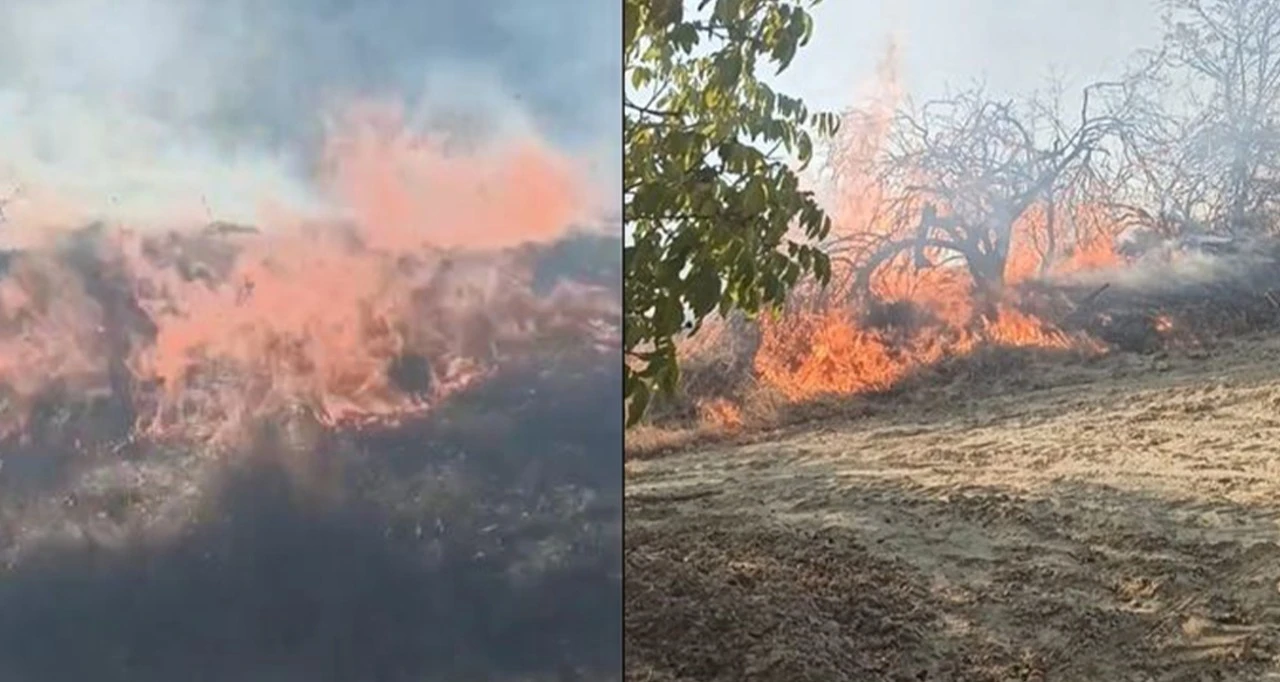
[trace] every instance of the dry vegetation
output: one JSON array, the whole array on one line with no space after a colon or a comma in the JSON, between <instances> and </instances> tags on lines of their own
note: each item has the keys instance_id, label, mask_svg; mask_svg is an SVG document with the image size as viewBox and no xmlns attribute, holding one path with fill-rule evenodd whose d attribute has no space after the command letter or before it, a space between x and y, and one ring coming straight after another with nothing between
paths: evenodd
<instances>
[{"instance_id":1,"label":"dry vegetation","mask_svg":"<svg viewBox=\"0 0 1280 682\"><path fill-rule=\"evenodd\" d=\"M47 298L103 313L103 335L122 345L86 346L106 370L6 386L5 432L0 451L0 679L18 682L139 682L179 680L362 681L615 679L621 664L620 473L616 455L622 424L616 405L621 377L612 355L557 323L562 338L509 347L498 335L470 341L508 352L485 373L424 408L417 403L394 419L336 420L316 393L292 393L290 403L254 403L247 392L190 390L181 429L152 429L144 416L160 391L156 381L115 370L157 338L156 317L139 310L131 294L167 290L129 286L99 229L72 236L68 250L11 254L0 284L7 293L41 291L20 274L62 272L86 297ZM563 279L614 286L616 242L569 239L533 250L530 296L553 300ZM41 344L74 344L73 328L53 327L59 335L39 336L48 320L95 325L93 316L56 317L33 295L25 308L0 307L0 342L37 350ZM236 243L174 234L167 240L174 269L235 257ZM376 368L399 392L430 391L443 370L412 354ZM323 373L287 354L315 347L276 340L266 348L277 354L267 386L290 388ZM198 400L245 408L232 423ZM232 364L222 381L263 379ZM7 355L6 378L32 370ZM572 307L552 306L561 323L576 314ZM480 307L469 317L506 313L520 313ZM196 267L196 272L217 279L219 270ZM341 381L339 390L370 385ZM218 364L201 355L204 371ZM109 385L84 391L96 379Z\"/></svg>"},{"instance_id":2,"label":"dry vegetation","mask_svg":"<svg viewBox=\"0 0 1280 682\"><path fill-rule=\"evenodd\" d=\"M1251 680L1280 678L1280 544L1276 439L1279 432L1280 222L1275 146L1280 128L1280 4L1263 0L1169 0L1164 44L1136 56L1134 69L1088 87L1069 108L1058 91L1005 100L976 87L932 103L902 99L889 58L871 103L847 114L832 157L832 284L799 288L777 317L714 322L682 345L685 382L627 442L626 627L629 679L639 680L1046 680Z\"/></svg>"},{"instance_id":3,"label":"dry vegetation","mask_svg":"<svg viewBox=\"0 0 1280 682\"><path fill-rule=\"evenodd\" d=\"M248 455L229 460L199 450L141 442L106 453L52 460L34 455L4 458L0 489L0 679L93 682L191 679L226 680L526 680L611 679L620 666L620 483L615 456L621 421L611 405L620 389L614 366L596 366L573 382L515 376L459 397L456 405L393 429L334 432L304 418L265 421ZM542 401L530 403L529 390L537 390Z\"/></svg>"}]
</instances>

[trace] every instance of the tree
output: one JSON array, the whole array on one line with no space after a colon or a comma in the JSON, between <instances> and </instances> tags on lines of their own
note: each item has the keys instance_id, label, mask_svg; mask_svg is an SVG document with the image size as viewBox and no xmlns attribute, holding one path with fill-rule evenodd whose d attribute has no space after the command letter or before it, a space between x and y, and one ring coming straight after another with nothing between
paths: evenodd
<instances>
[{"instance_id":1,"label":"tree","mask_svg":"<svg viewBox=\"0 0 1280 682\"><path fill-rule=\"evenodd\" d=\"M1033 100L1022 106L991 98L979 87L897 114L886 150L877 164L893 229L883 233L853 233L839 247L858 251L852 293L865 295L877 270L908 255L913 267L924 268L955 262L965 266L972 282L978 314L994 317L1004 284L1016 227L1030 209L1044 209L1043 234L1031 235L1044 264L1051 264L1065 245L1059 244L1059 206L1079 203L1088 189L1105 186L1097 162L1108 155L1107 142L1123 129L1125 97L1103 97L1109 91L1126 89L1123 84L1099 83L1085 89L1077 120L1061 118L1055 107ZM1102 111L1095 111L1100 99L1109 105Z\"/></svg>"},{"instance_id":2,"label":"tree","mask_svg":"<svg viewBox=\"0 0 1280 682\"><path fill-rule=\"evenodd\" d=\"M679 377L674 341L684 331L695 332L708 315L738 310L751 314L783 304L789 290L808 273L825 282L830 263L815 245L829 230L829 220L810 193L801 189L798 177L781 151L805 165L812 158L814 133L829 136L838 124L833 114L810 113L802 101L776 92L757 76L758 69L771 65L780 74L810 37L813 21L807 10L820 0L702 0L687 8L682 0L624 0L625 93L624 98L624 223L631 239L624 249L624 377L631 424L641 417L655 389L673 393Z\"/></svg>"},{"instance_id":3,"label":"tree","mask_svg":"<svg viewBox=\"0 0 1280 682\"><path fill-rule=\"evenodd\" d=\"M1156 137L1146 157L1154 162L1176 158L1178 183L1173 183L1174 208L1195 214L1180 216L1180 220L1201 222L1220 231L1260 231L1280 209L1280 69L1280 4L1274 0L1163 0L1166 28L1161 63L1164 100L1172 93L1182 94L1181 100L1164 102L1176 109L1163 126L1167 134Z\"/></svg>"}]
</instances>

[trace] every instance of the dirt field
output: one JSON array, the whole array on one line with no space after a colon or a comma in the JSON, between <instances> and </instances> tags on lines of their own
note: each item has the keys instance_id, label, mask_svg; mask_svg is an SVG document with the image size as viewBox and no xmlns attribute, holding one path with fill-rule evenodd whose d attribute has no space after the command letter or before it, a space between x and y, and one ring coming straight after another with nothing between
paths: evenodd
<instances>
[{"instance_id":1,"label":"dirt field","mask_svg":"<svg viewBox=\"0 0 1280 682\"><path fill-rule=\"evenodd\" d=\"M626 676L628 680L1280 680L1280 340L1252 339L1221 346L1206 355L1116 356L1068 369L1043 367L1010 384L942 391L928 398L886 400L870 415L808 427L745 445L718 447L629 464L626 482Z\"/></svg>"}]
</instances>

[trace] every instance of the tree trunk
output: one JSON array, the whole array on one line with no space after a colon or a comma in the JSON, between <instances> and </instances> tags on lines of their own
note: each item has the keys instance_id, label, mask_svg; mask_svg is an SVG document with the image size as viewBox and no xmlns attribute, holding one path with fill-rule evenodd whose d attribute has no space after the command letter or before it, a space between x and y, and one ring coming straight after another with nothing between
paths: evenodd
<instances>
[{"instance_id":1,"label":"tree trunk","mask_svg":"<svg viewBox=\"0 0 1280 682\"><path fill-rule=\"evenodd\" d=\"M974 305L974 322L998 320L999 314L999 305L1004 293L1004 273L1005 259L998 253L982 253L975 258L969 258L969 269L973 281L972 290Z\"/></svg>"}]
</instances>

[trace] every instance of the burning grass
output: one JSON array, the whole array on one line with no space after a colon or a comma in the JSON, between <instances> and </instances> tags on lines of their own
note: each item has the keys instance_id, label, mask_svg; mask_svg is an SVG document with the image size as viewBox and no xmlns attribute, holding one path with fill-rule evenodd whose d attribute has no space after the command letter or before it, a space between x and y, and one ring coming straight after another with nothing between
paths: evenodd
<instances>
[{"instance_id":1,"label":"burning grass","mask_svg":"<svg viewBox=\"0 0 1280 682\"><path fill-rule=\"evenodd\" d=\"M259 229L218 224L160 231L101 222L46 238L40 245L8 252L0 285L0 382L6 397L0 432L19 439L50 394L60 391L112 401L134 435L233 441L254 418L303 409L328 426L396 420L423 412L535 350L560 345L568 352L605 352L617 343L618 308L616 283L589 277L547 277L547 268L582 202L571 164L551 151L527 140L459 156L405 132L396 119L363 117L332 134L325 179L347 213L339 217L292 215L277 208Z\"/></svg>"},{"instance_id":2,"label":"burning grass","mask_svg":"<svg viewBox=\"0 0 1280 682\"><path fill-rule=\"evenodd\" d=\"M569 230L586 215L572 163L536 141L522 140L457 154L411 134L383 112L334 132L324 179L339 207L319 215L271 209L256 227L176 221L172 230L102 221L48 229L32 206L14 206L12 229L23 238L0 259L0 678L17 680L170 680L200 668L206 678L300 680L561 679L578 674L604 679L618 669L620 486L615 449L621 435L617 237Z\"/></svg>"},{"instance_id":3,"label":"burning grass","mask_svg":"<svg viewBox=\"0 0 1280 682\"><path fill-rule=\"evenodd\" d=\"M710 333L683 346L690 379L683 385L683 412L660 412L650 427L628 435L628 452L633 458L653 455L708 440L737 438L820 417L870 410L885 400L963 399L958 394L1014 384L1035 387L1043 383L1036 366L1085 363L1112 353L1205 352L1223 338L1280 328L1280 245L1261 239L1235 255L1178 254L1172 260L1131 263L1099 257L1094 250L1086 260L1010 281L993 318L975 313L973 289L960 271L889 269L877 280L880 295L859 301L815 291L802 293L791 308L755 323L718 321L709 324Z\"/></svg>"},{"instance_id":4,"label":"burning grass","mask_svg":"<svg viewBox=\"0 0 1280 682\"><path fill-rule=\"evenodd\" d=\"M989 309L984 309L971 277L962 267L916 268L904 255L875 270L866 296L853 289L858 260L837 266L833 288L799 290L786 310L751 323L741 319L712 321L681 346L683 380L681 396L655 411L655 428L628 435L628 448L633 454L660 451L709 437L732 435L754 428L769 428L840 411L850 398L873 400L923 387L922 382L980 378L999 365L1005 353L1016 366L1031 356L1086 359L1108 351L1108 344L1088 327L1065 325L1051 312L1030 304L1027 296L1038 286L1071 295L1053 281L1064 273L1091 272L1119 262L1118 257L1105 255L1099 235L1050 267L1038 259L1030 241L1023 239L1009 265L1009 280ZM1020 234L1032 234L1037 228L1034 211L1019 226ZM679 425L674 436L659 437L663 423Z\"/></svg>"},{"instance_id":5,"label":"burning grass","mask_svg":"<svg viewBox=\"0 0 1280 682\"><path fill-rule=\"evenodd\" d=\"M144 444L111 456L74 458L35 496L23 463L6 461L0 496L0 677L17 680L171 680L198 665L207 679L346 680L497 680L608 679L621 667L620 488L616 451L622 418L609 400L621 390L615 365L581 360L561 364L555 377L515 371L463 392L430 414L391 426L357 431L322 429L309 419L264 421L243 456L228 464L207 457L198 449Z\"/></svg>"},{"instance_id":6,"label":"burning grass","mask_svg":"<svg viewBox=\"0 0 1280 682\"><path fill-rule=\"evenodd\" d=\"M1081 186L1044 199L1019 185L971 187L945 200L955 173L976 184L1005 176L967 167L967 156L947 164L895 169L908 183L885 171L886 147L893 138L896 97L893 74L886 70L880 100L848 116L832 156L828 191L834 229L827 245L833 272L829 286L801 285L783 310L751 322L738 319L711 321L679 347L685 376L680 395L655 409L650 427L628 435L630 455L652 454L710 438L735 437L882 399L929 391L931 383L977 383L999 381L1037 361L1083 361L1113 352L1152 352L1172 348L1199 348L1219 336L1274 328L1280 320L1280 249L1260 239L1231 254L1167 251L1164 258L1132 262L1118 245L1130 224L1102 198L1093 199ZM949 134L983 136L986 132L957 128ZM1013 115L993 104L978 111ZM999 207L1020 206L1011 214Z\"/></svg>"}]
</instances>

